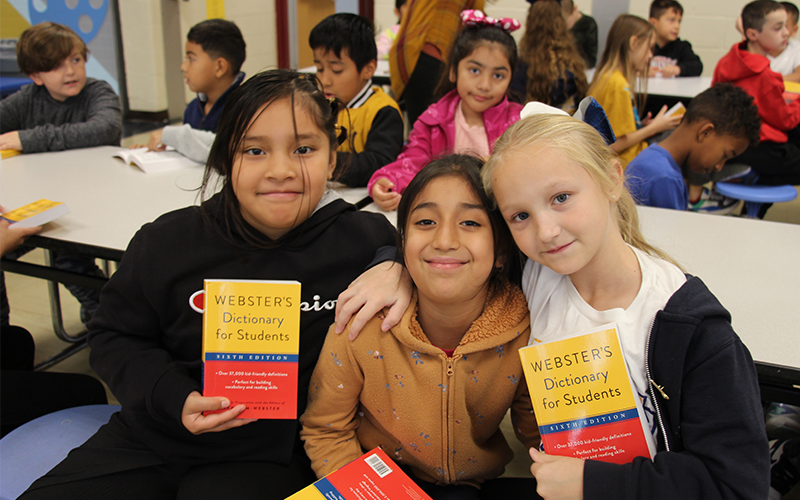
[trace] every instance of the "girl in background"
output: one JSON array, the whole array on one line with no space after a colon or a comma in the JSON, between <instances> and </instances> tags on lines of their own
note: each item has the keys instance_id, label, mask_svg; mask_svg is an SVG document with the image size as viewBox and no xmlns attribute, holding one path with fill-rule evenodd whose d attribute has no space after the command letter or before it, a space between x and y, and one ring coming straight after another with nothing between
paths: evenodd
<instances>
[{"instance_id":1,"label":"girl in background","mask_svg":"<svg viewBox=\"0 0 800 500\"><path fill-rule=\"evenodd\" d=\"M400 323L386 335L379 330L381 318L377 316L366 325L367 332L352 342L344 335L329 334L313 377L301 434L313 468L321 478L379 445L391 455L432 498L478 499L478 486L501 487L506 481L494 481L514 456L498 426L510 407L517 437L529 447L538 444L539 437L517 350L527 344L529 336L527 308L521 290L508 282L509 260L514 246L498 211L490 209L480 181L481 159L466 155L452 155L430 162L409 184L398 207L398 247L413 281L414 295ZM528 491L534 487L529 479Z\"/></svg>"},{"instance_id":2,"label":"girl in background","mask_svg":"<svg viewBox=\"0 0 800 500\"><path fill-rule=\"evenodd\" d=\"M644 120L640 120L639 110L643 109L646 98L646 76L649 70L649 61L652 56L652 47L655 42L655 30L649 22L634 15L622 14L616 18L609 31L601 59L588 92L605 110L617 139L610 147L619 155L624 168L640 152L648 146L647 139L667 130L675 128L680 122L681 116L666 117L666 104L654 118L648 113ZM644 81L644 88L640 87Z\"/></svg>"},{"instance_id":3,"label":"girl in background","mask_svg":"<svg viewBox=\"0 0 800 500\"><path fill-rule=\"evenodd\" d=\"M587 94L588 84L585 73L585 63L576 46L575 41L562 15L561 6L554 0L540 0L530 5L524 36L520 43L520 56L511 86L514 95L525 98L522 102L537 101L562 109L572 114L580 101Z\"/></svg>"},{"instance_id":4,"label":"girl in background","mask_svg":"<svg viewBox=\"0 0 800 500\"><path fill-rule=\"evenodd\" d=\"M436 156L450 152L471 154L487 159L494 143L508 127L519 119L521 105L509 102L506 95L517 60L516 43L509 33L520 26L514 19L495 19L485 16L481 11L467 10L461 16L465 23L455 41L438 91L445 95L425 111L414 124L406 145L395 162L389 164L374 172L368 184L369 192L375 202L385 211L396 210L403 191L416 173Z\"/></svg>"},{"instance_id":5,"label":"girl in background","mask_svg":"<svg viewBox=\"0 0 800 500\"><path fill-rule=\"evenodd\" d=\"M359 211L325 188L336 164L335 113L313 77L286 70L273 70L255 75L230 94L206 168L204 187L211 188L213 177L220 176L222 190L199 205L172 212L143 227L133 238L118 269L103 290L99 309L89 327L90 363L119 400L123 408L91 438L45 476L34 483L22 498L213 499L228 497L282 500L316 479L301 445L298 420L246 420L237 418L245 405L232 406L226 398L201 396L202 314L192 306L195 293L203 290L204 278L229 279L297 280L302 282L298 398L299 415L305 408L309 381L334 313L332 304L338 294L373 258L378 247L394 244L394 231L384 216ZM224 408L222 413L203 414Z\"/></svg>"}]
</instances>

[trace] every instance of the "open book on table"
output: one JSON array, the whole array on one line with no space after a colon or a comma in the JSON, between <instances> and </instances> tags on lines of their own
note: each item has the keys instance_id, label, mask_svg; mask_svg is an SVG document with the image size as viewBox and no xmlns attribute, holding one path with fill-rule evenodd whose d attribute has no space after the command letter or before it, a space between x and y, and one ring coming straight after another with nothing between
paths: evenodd
<instances>
[{"instance_id":1,"label":"open book on table","mask_svg":"<svg viewBox=\"0 0 800 500\"><path fill-rule=\"evenodd\" d=\"M173 149L168 149L165 151L150 151L146 148L140 148L131 150L124 149L119 151L111 156L121 158L125 163L134 165L138 167L146 173L150 173L177 169L183 167L202 166L202 164L189 159Z\"/></svg>"}]
</instances>

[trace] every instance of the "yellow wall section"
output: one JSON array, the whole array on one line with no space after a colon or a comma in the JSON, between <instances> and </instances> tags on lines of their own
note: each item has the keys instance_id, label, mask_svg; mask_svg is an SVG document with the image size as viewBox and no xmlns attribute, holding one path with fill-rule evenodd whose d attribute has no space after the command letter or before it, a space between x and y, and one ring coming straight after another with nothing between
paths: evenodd
<instances>
[{"instance_id":1,"label":"yellow wall section","mask_svg":"<svg viewBox=\"0 0 800 500\"><path fill-rule=\"evenodd\" d=\"M207 19L225 19L225 4L224 0L206 0Z\"/></svg>"},{"instance_id":2,"label":"yellow wall section","mask_svg":"<svg viewBox=\"0 0 800 500\"><path fill-rule=\"evenodd\" d=\"M24 19L12 5L6 0L0 0L0 38L7 39L18 39L24 30L30 27L30 23Z\"/></svg>"}]
</instances>

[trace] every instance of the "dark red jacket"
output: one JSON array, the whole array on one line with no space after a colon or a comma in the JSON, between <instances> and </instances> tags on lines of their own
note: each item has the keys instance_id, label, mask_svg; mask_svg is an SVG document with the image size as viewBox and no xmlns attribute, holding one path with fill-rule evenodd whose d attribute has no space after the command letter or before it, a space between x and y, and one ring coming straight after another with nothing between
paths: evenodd
<instances>
[{"instance_id":1,"label":"dark red jacket","mask_svg":"<svg viewBox=\"0 0 800 500\"><path fill-rule=\"evenodd\" d=\"M733 46L729 52L719 60L714 71L712 84L719 82L730 82L748 92L754 99L754 103L758 108L762 123L760 134L761 141L768 141L778 143L787 143L787 131L797 127L800 122L800 100L787 104L782 95L785 89L782 75L771 70L769 66L769 60L764 56L747 52L746 41Z\"/></svg>"}]
</instances>

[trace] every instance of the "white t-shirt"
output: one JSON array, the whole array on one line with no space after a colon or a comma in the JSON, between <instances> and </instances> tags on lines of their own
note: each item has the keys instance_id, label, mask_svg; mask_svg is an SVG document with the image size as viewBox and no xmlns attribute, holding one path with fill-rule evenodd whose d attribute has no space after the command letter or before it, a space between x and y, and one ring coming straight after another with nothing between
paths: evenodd
<instances>
[{"instance_id":1,"label":"white t-shirt","mask_svg":"<svg viewBox=\"0 0 800 500\"><path fill-rule=\"evenodd\" d=\"M684 273L673 264L631 247L637 256L642 276L640 291L627 309L616 308L604 311L597 311L582 298L568 276L561 275L529 259L523 273L522 287L529 305L531 320L531 343L556 341L584 333L609 323L616 323L620 341L634 386L641 400L647 424L650 428L649 443L652 452L656 449L657 424L645 369L646 346L656 313L664 308L669 299L686 281Z\"/></svg>"},{"instance_id":2,"label":"white t-shirt","mask_svg":"<svg viewBox=\"0 0 800 500\"><path fill-rule=\"evenodd\" d=\"M789 39L787 47L776 57L769 55L766 56L770 61L770 68L774 71L784 75L792 74L796 68L800 65L800 42L796 39Z\"/></svg>"}]
</instances>

